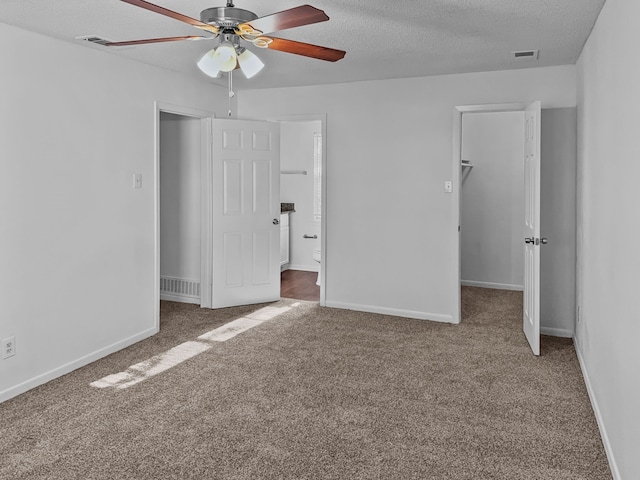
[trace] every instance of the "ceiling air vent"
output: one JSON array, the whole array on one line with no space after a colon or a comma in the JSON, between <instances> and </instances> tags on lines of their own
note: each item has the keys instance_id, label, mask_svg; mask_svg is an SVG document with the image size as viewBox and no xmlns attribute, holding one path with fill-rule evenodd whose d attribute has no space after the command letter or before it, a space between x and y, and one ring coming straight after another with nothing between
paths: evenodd
<instances>
[{"instance_id":1,"label":"ceiling air vent","mask_svg":"<svg viewBox=\"0 0 640 480\"><path fill-rule=\"evenodd\" d=\"M103 46L113 41L106 39L93 35L89 35L87 36L76 37L77 40L87 41L88 42L101 45Z\"/></svg>"},{"instance_id":2,"label":"ceiling air vent","mask_svg":"<svg viewBox=\"0 0 640 480\"><path fill-rule=\"evenodd\" d=\"M516 51L512 52L513 58L517 60L527 60L525 59L534 60L538 60L539 50L527 50L525 51Z\"/></svg>"}]
</instances>

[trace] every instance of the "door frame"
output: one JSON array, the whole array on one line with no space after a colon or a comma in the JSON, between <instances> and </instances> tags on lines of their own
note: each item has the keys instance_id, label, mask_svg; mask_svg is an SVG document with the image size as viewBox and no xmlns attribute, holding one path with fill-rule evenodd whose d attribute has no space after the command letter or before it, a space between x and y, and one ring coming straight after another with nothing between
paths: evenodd
<instances>
[{"instance_id":1,"label":"door frame","mask_svg":"<svg viewBox=\"0 0 640 480\"><path fill-rule=\"evenodd\" d=\"M460 238L461 196L462 129L462 117L464 113L491 113L525 111L530 102L518 103L491 104L477 105L455 106L453 110L453 141L452 172L453 192L452 207L453 211L450 237L452 248L452 260L453 282L451 289L453 297L452 303L455 307L452 313L452 323L457 324L461 322L461 246Z\"/></svg>"},{"instance_id":2,"label":"door frame","mask_svg":"<svg viewBox=\"0 0 640 480\"><path fill-rule=\"evenodd\" d=\"M211 255L211 196L212 184L211 171L212 149L211 145L212 125L212 119L216 116L213 112L185 106L172 104L158 101L154 101L154 176L153 180L154 196L154 311L155 327L159 331L160 323L160 119L161 113L167 113L200 119L201 157L201 257L200 287L201 307L206 308L211 306L211 291L208 287L211 283L212 274Z\"/></svg>"},{"instance_id":3,"label":"door frame","mask_svg":"<svg viewBox=\"0 0 640 480\"><path fill-rule=\"evenodd\" d=\"M300 114L273 116L266 119L267 121L280 123L286 121L298 122L313 121L321 121L322 147L322 155L321 159L322 165L321 207L321 220L320 224L321 228L320 242L320 246L322 254L322 260L320 264L321 277L320 294L320 306L326 306L326 300L327 258L328 258L326 245L327 231L327 176L327 113L320 113L316 114Z\"/></svg>"}]
</instances>

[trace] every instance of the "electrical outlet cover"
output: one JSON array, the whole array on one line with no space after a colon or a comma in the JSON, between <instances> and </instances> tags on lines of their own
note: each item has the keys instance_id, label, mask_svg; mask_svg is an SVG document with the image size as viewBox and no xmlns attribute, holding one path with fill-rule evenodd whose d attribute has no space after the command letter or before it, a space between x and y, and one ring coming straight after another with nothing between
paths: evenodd
<instances>
[{"instance_id":1,"label":"electrical outlet cover","mask_svg":"<svg viewBox=\"0 0 640 480\"><path fill-rule=\"evenodd\" d=\"M5 359L14 356L16 352L15 343L15 337L11 337L4 339L2 342L2 355L3 359Z\"/></svg>"}]
</instances>

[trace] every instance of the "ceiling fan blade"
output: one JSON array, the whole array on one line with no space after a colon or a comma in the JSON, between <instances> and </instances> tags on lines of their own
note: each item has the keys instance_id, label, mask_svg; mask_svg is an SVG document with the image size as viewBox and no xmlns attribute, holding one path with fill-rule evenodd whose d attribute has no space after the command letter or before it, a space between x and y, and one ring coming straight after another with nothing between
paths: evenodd
<instances>
[{"instance_id":1,"label":"ceiling fan blade","mask_svg":"<svg viewBox=\"0 0 640 480\"><path fill-rule=\"evenodd\" d=\"M168 42L187 40L193 40L208 39L213 37L195 36L179 36L177 37L170 37L138 40L117 42L110 42L103 44L106 46L125 46L146 44Z\"/></svg>"},{"instance_id":2,"label":"ceiling fan blade","mask_svg":"<svg viewBox=\"0 0 640 480\"><path fill-rule=\"evenodd\" d=\"M305 25L326 21L330 19L325 12L309 5L303 5L272 14L238 25L240 29L244 26L248 26L263 33L268 33Z\"/></svg>"},{"instance_id":3,"label":"ceiling fan blade","mask_svg":"<svg viewBox=\"0 0 640 480\"><path fill-rule=\"evenodd\" d=\"M345 56L346 52L344 51L321 46L273 37L268 37L273 41L268 44L268 48L274 50L300 55L323 60L333 62L340 60Z\"/></svg>"},{"instance_id":4,"label":"ceiling fan blade","mask_svg":"<svg viewBox=\"0 0 640 480\"><path fill-rule=\"evenodd\" d=\"M215 33L218 33L218 28L216 27L179 13L142 0L120 0L123 2L160 14L191 25L197 28Z\"/></svg>"}]
</instances>

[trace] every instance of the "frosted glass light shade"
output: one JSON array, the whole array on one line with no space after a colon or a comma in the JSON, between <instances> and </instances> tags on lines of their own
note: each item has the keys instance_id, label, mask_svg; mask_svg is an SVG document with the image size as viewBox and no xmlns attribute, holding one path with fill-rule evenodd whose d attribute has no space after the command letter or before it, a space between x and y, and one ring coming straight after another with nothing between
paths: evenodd
<instances>
[{"instance_id":1,"label":"frosted glass light shade","mask_svg":"<svg viewBox=\"0 0 640 480\"><path fill-rule=\"evenodd\" d=\"M264 63L254 54L248 50L243 50L245 51L238 56L238 61L240 65L241 69L245 75L247 79L249 79L256 75L264 67Z\"/></svg>"},{"instance_id":2,"label":"frosted glass light shade","mask_svg":"<svg viewBox=\"0 0 640 480\"><path fill-rule=\"evenodd\" d=\"M215 49L212 49L203 56L197 64L200 70L207 75L214 78L220 78L220 69L217 62L214 58L215 53Z\"/></svg>"},{"instance_id":3,"label":"frosted glass light shade","mask_svg":"<svg viewBox=\"0 0 640 480\"><path fill-rule=\"evenodd\" d=\"M227 72L231 71L236 68L237 64L237 54L233 45L227 42L223 42L218 46L213 55L213 58L217 65L220 71Z\"/></svg>"}]
</instances>

